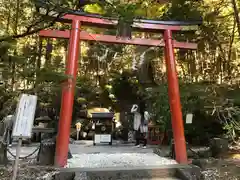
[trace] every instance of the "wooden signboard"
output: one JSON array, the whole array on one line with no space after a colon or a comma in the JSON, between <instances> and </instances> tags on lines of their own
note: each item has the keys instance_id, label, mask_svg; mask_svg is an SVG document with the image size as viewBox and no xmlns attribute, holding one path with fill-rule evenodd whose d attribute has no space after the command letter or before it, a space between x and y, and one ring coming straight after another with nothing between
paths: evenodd
<instances>
[{"instance_id":1,"label":"wooden signboard","mask_svg":"<svg viewBox=\"0 0 240 180\"><path fill-rule=\"evenodd\" d=\"M31 138L33 123L35 115L36 106L37 102L37 96L33 95L22 94L19 101L16 112L15 119L16 117L15 121L12 136L15 138L20 138L18 137L25 138Z\"/></svg>"},{"instance_id":2,"label":"wooden signboard","mask_svg":"<svg viewBox=\"0 0 240 180\"><path fill-rule=\"evenodd\" d=\"M24 139L31 138L32 131L35 114L36 107L37 103L37 96L33 95L22 94L18 103L17 110L16 109L14 128L13 127L12 137L18 139L18 144L16 152L16 156L13 172L12 180L16 180L17 178L17 173L19 161L20 154L21 150L22 141L23 137Z\"/></svg>"}]
</instances>

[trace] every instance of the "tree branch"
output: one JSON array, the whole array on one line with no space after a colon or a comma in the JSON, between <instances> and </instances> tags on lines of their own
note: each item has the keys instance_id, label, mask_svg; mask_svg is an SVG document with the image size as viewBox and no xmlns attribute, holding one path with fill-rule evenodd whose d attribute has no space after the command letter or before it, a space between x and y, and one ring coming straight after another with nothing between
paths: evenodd
<instances>
[{"instance_id":1,"label":"tree branch","mask_svg":"<svg viewBox=\"0 0 240 180\"><path fill-rule=\"evenodd\" d=\"M10 41L11 40L20 38L34 34L46 28L53 26L53 24L56 22L51 22L49 25L39 28L32 30L33 31L28 30L25 32L21 34L14 35L6 37L0 39L0 42L6 41Z\"/></svg>"},{"instance_id":2,"label":"tree branch","mask_svg":"<svg viewBox=\"0 0 240 180\"><path fill-rule=\"evenodd\" d=\"M20 34L13 35L1 38L0 37L0 42L14 40L14 39L23 38L23 37L31 35L37 33L42 30L53 26L55 23L63 13L61 12L59 12L55 18L47 25L43 27L35 28L37 29L32 29L33 27L38 25L39 24L44 22L46 20L42 19L41 19L35 22L26 28L26 31ZM49 13L48 11L47 14Z\"/></svg>"}]
</instances>

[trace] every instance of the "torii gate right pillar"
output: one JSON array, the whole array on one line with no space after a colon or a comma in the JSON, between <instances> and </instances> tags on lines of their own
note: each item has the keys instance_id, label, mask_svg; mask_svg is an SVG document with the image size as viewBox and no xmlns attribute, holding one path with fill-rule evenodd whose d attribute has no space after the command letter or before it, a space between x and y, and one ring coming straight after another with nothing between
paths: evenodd
<instances>
[{"instance_id":1,"label":"torii gate right pillar","mask_svg":"<svg viewBox=\"0 0 240 180\"><path fill-rule=\"evenodd\" d=\"M171 117L173 133L175 149L176 159L177 162L183 164L188 163L186 147L186 143L184 134L184 130L182 114L180 98L179 86L177 73L176 66L174 51L173 43L172 34L171 30L165 30L164 32L165 48L165 54L167 73L168 82L168 86L169 102L171 113Z\"/></svg>"}]
</instances>

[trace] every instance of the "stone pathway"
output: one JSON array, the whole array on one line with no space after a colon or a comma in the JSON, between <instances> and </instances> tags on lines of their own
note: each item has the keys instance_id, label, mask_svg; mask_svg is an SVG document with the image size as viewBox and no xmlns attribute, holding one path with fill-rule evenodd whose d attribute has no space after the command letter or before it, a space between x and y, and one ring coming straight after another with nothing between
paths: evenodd
<instances>
[{"instance_id":1,"label":"stone pathway","mask_svg":"<svg viewBox=\"0 0 240 180\"><path fill-rule=\"evenodd\" d=\"M173 164L177 164L175 160L173 160L163 157L161 157L153 153L153 147L151 146L145 149L141 148L137 148L132 144L123 144L119 142L114 142L112 146L106 145L99 145L93 146L93 143L90 141L81 141L71 145L71 153L73 154L73 158L68 160L67 168L80 168L75 178L75 180L87 180L96 179L96 178L100 180L105 179L115 179L117 180L134 179L138 177L137 179L151 179L152 170L138 170L136 169L155 168L161 166ZM82 171L80 169L84 169L88 171L99 171L103 170L104 177L102 177L97 173L79 173ZM171 180L178 180L175 178L168 178L155 178L155 180L164 180L162 179ZM122 172L118 170L125 169L131 170L133 171ZM105 173L106 168L107 169L106 174ZM149 176L149 178L146 177Z\"/></svg>"},{"instance_id":2,"label":"stone pathway","mask_svg":"<svg viewBox=\"0 0 240 180\"><path fill-rule=\"evenodd\" d=\"M136 168L138 169L145 168L158 167L162 165L176 164L176 161L163 157L161 157L153 153L154 146L149 146L145 149L141 148L137 148L132 144L123 144L120 142L115 141L112 146L106 145L99 145L93 146L92 141L79 141L69 145L70 150L74 158L68 160L68 164L67 167L72 168L80 168L87 169L91 168L95 169L104 168L114 168L119 169L123 168L132 169ZM117 180L128 179L133 176L139 175L139 179L140 177L147 174L151 175L152 170L138 171L140 170L133 170L132 175L127 173L118 173L118 176L114 177ZM97 173L92 174L86 173L81 173L82 171L75 170L79 176L76 176L75 180L88 180L96 178ZM22 147L21 152L21 157L26 156L34 151L40 144L33 144L29 146ZM9 149L14 154L16 154L16 145L15 145ZM173 180L178 180L175 178L162 178L162 179ZM37 156L37 151L32 157L33 158ZM8 154L9 158L13 159L10 154ZM159 178L155 178L155 180L162 180Z\"/></svg>"},{"instance_id":3,"label":"stone pathway","mask_svg":"<svg viewBox=\"0 0 240 180\"><path fill-rule=\"evenodd\" d=\"M100 153L98 154L81 154L73 155L73 158L68 160L68 167L73 168L79 167L88 168L102 168L123 167L133 167L160 166L165 165L176 164L176 160L171 160L167 158L161 157L153 153L116 153L112 154L106 153Z\"/></svg>"},{"instance_id":4,"label":"stone pathway","mask_svg":"<svg viewBox=\"0 0 240 180\"><path fill-rule=\"evenodd\" d=\"M176 161L163 157L161 157L153 153L153 147L151 146L145 149L141 148L137 148L132 144L122 144L119 142L114 142L113 146L105 145L99 145L93 146L92 141L80 141L70 146L72 155L73 153L73 158L68 160L68 167L86 167L90 168L105 167L123 167L146 166L156 166L172 164L176 164Z\"/></svg>"}]
</instances>

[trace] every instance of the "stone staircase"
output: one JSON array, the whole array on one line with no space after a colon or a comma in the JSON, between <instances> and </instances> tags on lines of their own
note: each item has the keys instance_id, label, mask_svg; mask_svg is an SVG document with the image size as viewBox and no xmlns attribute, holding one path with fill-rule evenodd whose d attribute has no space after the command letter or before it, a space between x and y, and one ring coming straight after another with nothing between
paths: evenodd
<instances>
[{"instance_id":1,"label":"stone staircase","mask_svg":"<svg viewBox=\"0 0 240 180\"><path fill-rule=\"evenodd\" d=\"M175 175L173 170L149 170L130 170L128 171L120 171L102 172L86 172L82 177L83 174L75 173L75 179L73 180L84 180L82 179L89 180L149 180L156 179L154 180L161 179L174 179L176 180Z\"/></svg>"},{"instance_id":2,"label":"stone staircase","mask_svg":"<svg viewBox=\"0 0 240 180\"><path fill-rule=\"evenodd\" d=\"M93 169L87 168L89 169L77 168L69 168L63 169L60 173L56 175L55 180L178 180L185 179L187 178L182 176L184 175L178 170L183 169L188 169L192 167L190 167L186 165L166 165L168 166L158 167L150 167L136 168L126 169L128 168L117 169L113 168L107 169Z\"/></svg>"}]
</instances>

